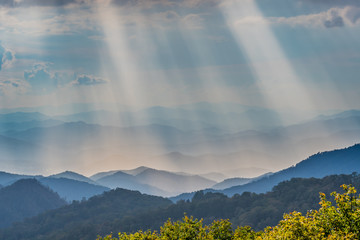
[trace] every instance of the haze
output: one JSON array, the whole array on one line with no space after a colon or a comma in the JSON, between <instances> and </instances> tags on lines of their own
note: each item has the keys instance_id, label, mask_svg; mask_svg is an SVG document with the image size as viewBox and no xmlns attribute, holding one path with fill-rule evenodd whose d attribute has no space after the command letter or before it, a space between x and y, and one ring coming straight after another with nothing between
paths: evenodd
<instances>
[{"instance_id":1,"label":"haze","mask_svg":"<svg viewBox=\"0 0 360 240\"><path fill-rule=\"evenodd\" d=\"M11 0L0 2L0 170L32 174L51 174L67 170L72 170L88 175L103 171L134 168L142 166L179 172L199 173L220 172L229 176L251 176L288 167L318 152L352 145L360 140L360 93L360 2L356 0L335 1L301 0L294 1L280 0L141 0L137 1L115 0L96 0L38 1Z\"/></svg>"}]
</instances>

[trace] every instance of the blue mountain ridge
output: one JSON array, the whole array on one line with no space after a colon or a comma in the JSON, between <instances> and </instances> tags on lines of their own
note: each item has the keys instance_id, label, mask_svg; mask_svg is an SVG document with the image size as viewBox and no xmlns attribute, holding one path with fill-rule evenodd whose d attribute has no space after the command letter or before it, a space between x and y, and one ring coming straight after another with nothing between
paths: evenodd
<instances>
[{"instance_id":1,"label":"blue mountain ridge","mask_svg":"<svg viewBox=\"0 0 360 240\"><path fill-rule=\"evenodd\" d=\"M228 196L232 196L236 194L241 194L245 192L264 193L272 190L272 188L282 181L289 180L293 178L311 178L309 177L321 178L329 175L338 174L350 174L354 172L360 172L360 144L356 144L346 148L323 152L320 152L311 156L295 165L283 170L274 173L270 175L266 175L258 180L242 185L232 187L221 190L210 189L205 189L204 192L217 192L222 193ZM190 199L194 196L195 192L190 193L185 193L169 198L174 202L181 200L186 200Z\"/></svg>"}]
</instances>

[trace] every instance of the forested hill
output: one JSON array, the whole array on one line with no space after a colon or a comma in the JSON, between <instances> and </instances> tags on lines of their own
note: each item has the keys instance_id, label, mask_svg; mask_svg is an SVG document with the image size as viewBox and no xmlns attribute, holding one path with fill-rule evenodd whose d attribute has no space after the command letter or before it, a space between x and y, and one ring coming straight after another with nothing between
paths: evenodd
<instances>
[{"instance_id":1,"label":"forested hill","mask_svg":"<svg viewBox=\"0 0 360 240\"><path fill-rule=\"evenodd\" d=\"M220 193L205 192L201 191L196 193L191 202L187 201L181 201L162 210L129 218L125 221L118 223L116 231L119 229L123 231L134 231L140 229L146 229L150 228L155 229L168 219L177 220L181 219L185 213L189 216L204 219L204 223L208 224L217 219L229 219L236 226L243 226L248 225L257 230L262 230L268 226L275 226L284 214L296 210L305 213L309 210L319 208L319 191L329 195L332 191L342 192L341 184L351 184L359 190L360 184L360 176L357 174L350 175L332 175L321 179L311 178L308 179L296 178L281 183L274 187L272 191L265 194L258 194L246 192L240 195L235 195L230 198Z\"/></svg>"},{"instance_id":2,"label":"forested hill","mask_svg":"<svg viewBox=\"0 0 360 240\"><path fill-rule=\"evenodd\" d=\"M52 240L61 239L67 240L74 239L95 239L98 234L103 234L111 232L120 221L125 221L126 217L137 215L145 211L161 207L166 207L171 205L171 201L165 198L146 195L139 192L122 189L116 189L90 198L89 200L80 202L76 201L71 204L58 209L54 210L48 212L27 220L23 223L15 224L9 229L0 232L0 239L14 239L18 240L21 239L28 240L33 239L42 240L54 239Z\"/></svg>"},{"instance_id":3,"label":"forested hill","mask_svg":"<svg viewBox=\"0 0 360 240\"><path fill-rule=\"evenodd\" d=\"M296 210L304 212L311 209L319 209L319 192L329 193L333 191L341 192L340 184L352 184L359 189L360 183L360 176L356 174L351 175L335 175L326 177L322 179L303 179L297 178L281 183L270 192L263 194L258 194L246 192L241 195L236 195L230 198L220 193L209 193L197 192L192 201L183 201L173 204L167 199L145 195L136 192L119 189L107 192L100 196L92 197L89 201L79 202L45 213L13 226L0 232L0 239L15 240L30 240L34 239L41 240L49 239L62 240L95 239L98 234L103 235L111 232L116 233L122 231L133 231L151 229L158 229L169 217L174 220L181 219L185 213L200 218L204 218L204 223L209 223L216 219L230 219L234 225L249 225L258 230L267 226L276 225L284 213Z\"/></svg>"},{"instance_id":4,"label":"forested hill","mask_svg":"<svg viewBox=\"0 0 360 240\"><path fill-rule=\"evenodd\" d=\"M334 174L350 174L353 172L360 172L360 143L347 148L325 152L319 153L311 156L307 159L302 161L296 165L263 178L259 180L244 185L232 187L221 191L223 193L229 196L236 194L240 194L246 191L258 193L263 193L271 190L274 186L283 181L298 177L305 178L313 177L320 178Z\"/></svg>"},{"instance_id":5,"label":"forested hill","mask_svg":"<svg viewBox=\"0 0 360 240\"><path fill-rule=\"evenodd\" d=\"M21 221L25 218L34 216L38 214L47 210L52 209L58 208L66 204L65 200L61 199L58 194L54 192L40 184L37 180L33 179L22 179L9 186L0 189L0 228L9 226L12 223L16 221Z\"/></svg>"}]
</instances>

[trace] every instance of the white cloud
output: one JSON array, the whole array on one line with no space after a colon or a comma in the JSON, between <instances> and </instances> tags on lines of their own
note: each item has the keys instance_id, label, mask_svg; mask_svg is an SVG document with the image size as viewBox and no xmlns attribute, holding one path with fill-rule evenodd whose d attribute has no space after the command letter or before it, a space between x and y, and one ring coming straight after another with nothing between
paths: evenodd
<instances>
[{"instance_id":1,"label":"white cloud","mask_svg":"<svg viewBox=\"0 0 360 240\"><path fill-rule=\"evenodd\" d=\"M50 71L49 68L49 64L47 63L39 63L35 65L34 65L32 69L24 72L24 78L30 85L33 93L40 94L46 94L53 91L57 89L58 83L58 74Z\"/></svg>"},{"instance_id":2,"label":"white cloud","mask_svg":"<svg viewBox=\"0 0 360 240\"><path fill-rule=\"evenodd\" d=\"M81 74L77 76L75 81L72 82L72 85L79 86L88 86L93 85L104 84L108 82L108 81L99 77L98 77L91 75Z\"/></svg>"},{"instance_id":3,"label":"white cloud","mask_svg":"<svg viewBox=\"0 0 360 240\"><path fill-rule=\"evenodd\" d=\"M292 26L315 27L323 27L328 28L348 26L352 26L356 25L360 23L360 8L347 6L343 8L332 8L324 12L314 14L302 15L290 17L274 17L252 16L246 16L236 20L235 25L267 24L283 24Z\"/></svg>"},{"instance_id":4,"label":"white cloud","mask_svg":"<svg viewBox=\"0 0 360 240\"><path fill-rule=\"evenodd\" d=\"M204 19L198 14L189 14L185 16L184 16L181 21L183 25L187 28L192 29L200 29L204 28Z\"/></svg>"},{"instance_id":5,"label":"white cloud","mask_svg":"<svg viewBox=\"0 0 360 240\"><path fill-rule=\"evenodd\" d=\"M48 7L45 9L37 7L27 8L0 8L0 30L4 31L8 34L20 34L27 37L32 36L55 35L72 34L87 31L98 32L99 28L96 18L89 8L84 8L77 6L79 7L73 7L65 13L59 14L59 10L53 7Z\"/></svg>"},{"instance_id":6,"label":"white cloud","mask_svg":"<svg viewBox=\"0 0 360 240\"><path fill-rule=\"evenodd\" d=\"M0 95L3 96L8 96L16 94L22 94L27 92L29 87L27 83L23 81L16 79L10 79L6 80L0 81Z\"/></svg>"},{"instance_id":7,"label":"white cloud","mask_svg":"<svg viewBox=\"0 0 360 240\"><path fill-rule=\"evenodd\" d=\"M3 68L7 68L10 67L15 60L15 55L13 51L2 46L1 41L0 43L0 72Z\"/></svg>"}]
</instances>

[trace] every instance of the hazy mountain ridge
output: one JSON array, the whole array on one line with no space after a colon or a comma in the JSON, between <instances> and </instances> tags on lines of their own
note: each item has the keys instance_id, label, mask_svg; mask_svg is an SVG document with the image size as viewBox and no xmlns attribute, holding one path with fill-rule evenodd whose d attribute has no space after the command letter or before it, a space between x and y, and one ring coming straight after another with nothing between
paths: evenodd
<instances>
[{"instance_id":1,"label":"hazy mountain ridge","mask_svg":"<svg viewBox=\"0 0 360 240\"><path fill-rule=\"evenodd\" d=\"M27 175L15 174L4 172L0 172L0 184L4 186L10 185L19 180L28 179L35 179L41 183L42 185L46 186L58 194L60 197L69 201L86 199L95 195L97 195L109 190L111 189L104 186L100 186L97 182L91 183L81 180L82 178L78 180L74 179L74 175L78 177L82 175L76 173L68 174L61 174L54 177L50 176L46 177L39 175Z\"/></svg>"},{"instance_id":2,"label":"hazy mountain ridge","mask_svg":"<svg viewBox=\"0 0 360 240\"><path fill-rule=\"evenodd\" d=\"M228 188L235 186L245 185L245 184L256 181L262 178L265 178L273 174L274 173L267 173L257 177L251 178L229 178L222 181L212 186L212 189L219 190L225 189Z\"/></svg>"},{"instance_id":3,"label":"hazy mountain ridge","mask_svg":"<svg viewBox=\"0 0 360 240\"><path fill-rule=\"evenodd\" d=\"M66 171L64 172L60 172L62 173L54 174L47 177L52 178L65 178L80 181L85 182L95 185L99 184L95 181L94 181L90 178L84 176L75 172L70 171Z\"/></svg>"},{"instance_id":4,"label":"hazy mountain ridge","mask_svg":"<svg viewBox=\"0 0 360 240\"><path fill-rule=\"evenodd\" d=\"M212 186L215 182L212 180L193 174L184 174L144 167L140 167L130 170L124 170L105 172L96 174L90 177L98 182L98 183L112 188L119 187L127 189L136 190L145 193L163 196L169 196L186 191L192 191L201 189Z\"/></svg>"},{"instance_id":5,"label":"hazy mountain ridge","mask_svg":"<svg viewBox=\"0 0 360 240\"><path fill-rule=\"evenodd\" d=\"M89 177L89 178L77 173L71 171L67 171L46 177L39 175L38 176L14 174L4 172L0 172L0 184L10 184L20 179L29 178L35 178L43 184L47 186L57 193L63 198L69 201L86 199L92 196L100 194L111 189L120 188L139 191L142 193L158 196L172 196L184 192L199 190L214 185L215 181L202 177L198 175L182 173L176 173L168 171L154 169L142 166L135 169L111 171L107 172L101 172Z\"/></svg>"},{"instance_id":6,"label":"hazy mountain ridge","mask_svg":"<svg viewBox=\"0 0 360 240\"><path fill-rule=\"evenodd\" d=\"M138 111L129 112L129 111L114 112L101 110L83 112L62 116L54 116L54 118L64 121L83 121L92 124L96 124L125 127L127 126L159 124L171 126L186 131L200 130L206 128L210 128L223 129L227 131L239 131L245 129L257 127L261 129L265 127L275 127L280 123L278 114L271 110L263 108L247 106L239 104L231 104L209 103L203 102L190 105L183 105L175 107L152 106Z\"/></svg>"},{"instance_id":7,"label":"hazy mountain ridge","mask_svg":"<svg viewBox=\"0 0 360 240\"><path fill-rule=\"evenodd\" d=\"M29 175L25 175L9 173L1 171L0 174L0 184L3 186L7 186L12 184L17 181L21 179L35 178L36 176Z\"/></svg>"},{"instance_id":8,"label":"hazy mountain ridge","mask_svg":"<svg viewBox=\"0 0 360 240\"><path fill-rule=\"evenodd\" d=\"M308 158L289 168L282 170L262 179L241 186L237 186L225 189L221 192L229 196L236 194L240 194L246 191L261 193L269 191L278 183L292 178L299 177L305 178L314 177L320 178L328 175L337 174L349 174L355 172L360 172L360 143L347 148L324 152L313 155Z\"/></svg>"},{"instance_id":9,"label":"hazy mountain ridge","mask_svg":"<svg viewBox=\"0 0 360 240\"><path fill-rule=\"evenodd\" d=\"M43 185L47 186L55 192L56 192L64 199L69 202L71 202L74 200L80 200L87 199L95 195L98 195L110 190L110 188L103 186L91 184L87 182L75 180L74 179L62 178L43 177L38 179Z\"/></svg>"},{"instance_id":10,"label":"hazy mountain ridge","mask_svg":"<svg viewBox=\"0 0 360 240\"><path fill-rule=\"evenodd\" d=\"M19 122L38 121L42 121L50 119L51 117L48 116L39 112L15 112L11 113L6 113L0 114L0 123L7 123L14 122L19 123Z\"/></svg>"},{"instance_id":11,"label":"hazy mountain ridge","mask_svg":"<svg viewBox=\"0 0 360 240\"><path fill-rule=\"evenodd\" d=\"M108 175L107 175L101 178L97 179L97 182L102 185L113 189L118 188L122 188L130 190L136 190L141 192L141 193L153 195L158 196L167 196L170 194L164 190L152 185L139 182L139 180L134 176L121 171L118 171L112 174Z\"/></svg>"},{"instance_id":12,"label":"hazy mountain ridge","mask_svg":"<svg viewBox=\"0 0 360 240\"><path fill-rule=\"evenodd\" d=\"M81 169L81 160L86 161L91 166L97 166L101 163L103 169L116 169L114 163L117 157L120 162L122 157L132 159L140 165L146 164L144 159L151 159L154 168L166 168L175 171L189 172L201 169L205 172L224 172L241 166L247 168L260 166L266 169L280 169L297 162L315 152L348 146L360 141L360 134L356 134L360 129L360 117L356 115L351 117L349 112L343 117L320 120L316 119L299 124L269 130L246 131L233 133L213 132L212 127L194 131L185 131L169 126L154 124L142 126L120 127L103 126L98 124L90 124L83 122L69 122L54 126L33 128L25 130L11 131L4 133L7 137L0 139L4 144L13 145L0 150L12 161L4 159L4 163L19 162L32 159L33 168L44 168L40 164L47 156L52 155L54 164L60 163L66 165L73 164L73 169ZM137 153L144 154L137 157ZM22 164L18 164L19 171Z\"/></svg>"},{"instance_id":13,"label":"hazy mountain ridge","mask_svg":"<svg viewBox=\"0 0 360 240\"><path fill-rule=\"evenodd\" d=\"M19 122L6 122L0 123L0 132L4 133L14 131L22 131L33 128L42 127L50 127L59 125L64 123L64 122L57 120L49 119L45 119L47 120L40 120L42 121L36 120L27 121Z\"/></svg>"},{"instance_id":14,"label":"hazy mountain ridge","mask_svg":"<svg viewBox=\"0 0 360 240\"><path fill-rule=\"evenodd\" d=\"M353 146L341 149L318 153L313 155L293 166L274 173L265 174L257 179L246 184L235 186L221 190L217 190L209 188L204 190L205 193L209 192L222 193L228 196L232 196L236 194L241 194L245 192L264 193L270 191L274 186L283 181L289 180L293 178L312 178L310 177L321 178L329 175L338 174L350 174L354 172L360 172L360 144L355 144ZM185 193L169 198L174 202L181 200L189 200L195 195L195 191L190 193Z\"/></svg>"},{"instance_id":15,"label":"hazy mountain ridge","mask_svg":"<svg viewBox=\"0 0 360 240\"><path fill-rule=\"evenodd\" d=\"M197 175L186 176L166 171L162 171L150 168L136 175L136 177L139 181L143 183L147 183L151 185L156 186L168 192L173 193L177 193L186 191L190 190L191 191L197 190L205 188L212 186L216 182Z\"/></svg>"}]
</instances>

